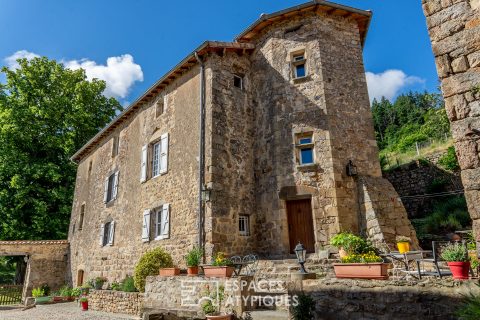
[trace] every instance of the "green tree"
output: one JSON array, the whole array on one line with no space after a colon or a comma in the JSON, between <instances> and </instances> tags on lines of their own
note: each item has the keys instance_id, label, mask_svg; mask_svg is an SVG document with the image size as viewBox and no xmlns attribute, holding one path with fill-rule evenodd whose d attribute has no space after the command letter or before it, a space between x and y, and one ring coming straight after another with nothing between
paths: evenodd
<instances>
[{"instance_id":1,"label":"green tree","mask_svg":"<svg viewBox=\"0 0 480 320\"><path fill-rule=\"evenodd\" d=\"M0 240L21 239L58 239L65 238L67 234L75 181L76 165L69 160L73 153L109 122L122 107L114 98L107 98L102 95L106 85L104 81L97 80L87 81L84 70L71 70L56 62L43 57L30 60L22 59L18 60L20 67L14 71L4 67L0 70L6 75L6 83L0 85Z\"/></svg>"}]
</instances>

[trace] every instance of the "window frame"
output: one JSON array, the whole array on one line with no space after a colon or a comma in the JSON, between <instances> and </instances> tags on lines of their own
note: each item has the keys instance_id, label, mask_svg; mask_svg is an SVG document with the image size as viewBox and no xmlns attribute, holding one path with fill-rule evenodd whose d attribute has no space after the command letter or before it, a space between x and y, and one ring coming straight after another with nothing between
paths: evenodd
<instances>
[{"instance_id":1,"label":"window frame","mask_svg":"<svg viewBox=\"0 0 480 320\"><path fill-rule=\"evenodd\" d=\"M115 172L110 175L109 174L108 181L107 193L106 202L107 204L115 200L114 193L115 178L116 172Z\"/></svg>"},{"instance_id":2,"label":"window frame","mask_svg":"<svg viewBox=\"0 0 480 320\"><path fill-rule=\"evenodd\" d=\"M117 135L112 138L112 158L115 158L119 153L119 149L120 139L118 135Z\"/></svg>"},{"instance_id":3,"label":"window frame","mask_svg":"<svg viewBox=\"0 0 480 320\"><path fill-rule=\"evenodd\" d=\"M238 89L243 91L244 89L244 77L238 74L233 74L233 84L235 88L239 88ZM240 86L235 85L235 80L237 80L238 78Z\"/></svg>"},{"instance_id":4,"label":"window frame","mask_svg":"<svg viewBox=\"0 0 480 320\"><path fill-rule=\"evenodd\" d=\"M291 53L291 57L292 73L293 79L300 79L308 77L307 60L305 53L305 51L296 51L298 52ZM299 76L298 72L298 68L303 65L303 75Z\"/></svg>"},{"instance_id":5,"label":"window frame","mask_svg":"<svg viewBox=\"0 0 480 320\"><path fill-rule=\"evenodd\" d=\"M296 142L295 146L296 148L298 163L299 166L307 166L314 165L315 163L315 142L313 133L300 133L302 134L297 134L295 138ZM311 159L313 160L310 162L304 162L303 158L303 154L302 151L304 150L310 150L311 154ZM302 140L307 140L308 138L309 142L302 142Z\"/></svg>"},{"instance_id":6,"label":"window frame","mask_svg":"<svg viewBox=\"0 0 480 320\"><path fill-rule=\"evenodd\" d=\"M162 97L155 102L155 118L159 118L160 116L164 114L165 110L165 105L164 98Z\"/></svg>"},{"instance_id":7,"label":"window frame","mask_svg":"<svg viewBox=\"0 0 480 320\"><path fill-rule=\"evenodd\" d=\"M238 224L238 229L239 235L244 236L249 236L251 235L250 230L250 216L248 215L239 215ZM243 229L242 231L242 227L243 225Z\"/></svg>"},{"instance_id":8,"label":"window frame","mask_svg":"<svg viewBox=\"0 0 480 320\"><path fill-rule=\"evenodd\" d=\"M164 204L152 210L150 216L150 217L154 221L150 221L150 225L153 223L154 228L149 228L154 232L152 237L154 241L159 240L164 240L170 238L170 204ZM168 214L168 227L167 225L168 230L165 230L163 225L164 219L164 214Z\"/></svg>"},{"instance_id":9,"label":"window frame","mask_svg":"<svg viewBox=\"0 0 480 320\"><path fill-rule=\"evenodd\" d=\"M79 222L78 227L78 231L81 231L83 228L84 219L85 211L86 204L84 203L83 203L80 208Z\"/></svg>"},{"instance_id":10,"label":"window frame","mask_svg":"<svg viewBox=\"0 0 480 320\"><path fill-rule=\"evenodd\" d=\"M161 140L159 140L151 144L151 175L152 179L161 175L161 162L160 164L161 158Z\"/></svg>"}]
</instances>

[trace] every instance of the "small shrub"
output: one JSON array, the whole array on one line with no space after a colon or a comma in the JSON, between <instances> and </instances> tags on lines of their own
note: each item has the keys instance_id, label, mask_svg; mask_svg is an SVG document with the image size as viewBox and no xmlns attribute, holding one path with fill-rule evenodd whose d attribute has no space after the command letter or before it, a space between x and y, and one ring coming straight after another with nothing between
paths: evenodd
<instances>
[{"instance_id":1,"label":"small shrub","mask_svg":"<svg viewBox=\"0 0 480 320\"><path fill-rule=\"evenodd\" d=\"M452 146L450 147L449 147L446 154L441 157L438 161L439 165L446 170L453 171L460 169L454 147Z\"/></svg>"},{"instance_id":2,"label":"small shrub","mask_svg":"<svg viewBox=\"0 0 480 320\"><path fill-rule=\"evenodd\" d=\"M135 286L140 292L144 292L145 288L145 281L147 276L156 275L158 274L160 268L164 268L173 267L173 262L170 254L166 252L161 248L156 248L149 251L144 254L136 265L133 278Z\"/></svg>"},{"instance_id":3,"label":"small shrub","mask_svg":"<svg viewBox=\"0 0 480 320\"><path fill-rule=\"evenodd\" d=\"M341 259L342 263L374 263L383 262L383 259L379 256L373 252L368 252L370 253L356 254L350 254L345 257Z\"/></svg>"},{"instance_id":4,"label":"small shrub","mask_svg":"<svg viewBox=\"0 0 480 320\"><path fill-rule=\"evenodd\" d=\"M203 250L197 247L195 247L189 251L185 257L186 263L188 267L196 267L200 264L203 254Z\"/></svg>"},{"instance_id":5,"label":"small shrub","mask_svg":"<svg viewBox=\"0 0 480 320\"><path fill-rule=\"evenodd\" d=\"M303 294L299 294L301 295L298 295L298 304L297 304L292 307L292 311L293 319L296 320L309 320L314 319L314 317L313 312L315 308L315 303L312 297L308 295Z\"/></svg>"},{"instance_id":6,"label":"small shrub","mask_svg":"<svg viewBox=\"0 0 480 320\"><path fill-rule=\"evenodd\" d=\"M219 252L215 254L212 260L212 266L229 266L233 265L232 261L228 258L226 258L225 253L221 252Z\"/></svg>"},{"instance_id":7,"label":"small shrub","mask_svg":"<svg viewBox=\"0 0 480 320\"><path fill-rule=\"evenodd\" d=\"M43 284L40 288L44 291L44 295L47 296L49 295L51 290L49 286L47 285L49 284Z\"/></svg>"},{"instance_id":8,"label":"small shrub","mask_svg":"<svg viewBox=\"0 0 480 320\"><path fill-rule=\"evenodd\" d=\"M336 235L330 240L330 244L338 248L342 248L349 254L359 254L372 252L376 252L376 249L366 240L349 232L341 232Z\"/></svg>"},{"instance_id":9,"label":"small shrub","mask_svg":"<svg viewBox=\"0 0 480 320\"><path fill-rule=\"evenodd\" d=\"M442 248L441 255L442 259L443 259L448 262L468 262L469 258L467 250L463 243L451 243L453 244L449 244Z\"/></svg>"},{"instance_id":10,"label":"small shrub","mask_svg":"<svg viewBox=\"0 0 480 320\"><path fill-rule=\"evenodd\" d=\"M116 281L115 281L113 282L112 282L110 286L111 290L117 291L121 291L121 283L120 283Z\"/></svg>"},{"instance_id":11,"label":"small shrub","mask_svg":"<svg viewBox=\"0 0 480 320\"><path fill-rule=\"evenodd\" d=\"M71 292L71 295L74 297L79 297L82 293L82 288L80 287L75 287L77 288L73 288Z\"/></svg>"},{"instance_id":12,"label":"small shrub","mask_svg":"<svg viewBox=\"0 0 480 320\"><path fill-rule=\"evenodd\" d=\"M480 319L480 295L475 295L471 293L470 294L470 295L464 297L464 302L459 308L456 313L460 320L476 320Z\"/></svg>"},{"instance_id":13,"label":"small shrub","mask_svg":"<svg viewBox=\"0 0 480 320\"><path fill-rule=\"evenodd\" d=\"M221 311L222 301L224 300L225 296L224 291L224 287L219 285L218 289L211 291L208 285L207 284L206 290L203 294L204 297L208 297L202 304L202 309L205 314L205 315L212 314L220 313Z\"/></svg>"},{"instance_id":14,"label":"small shrub","mask_svg":"<svg viewBox=\"0 0 480 320\"><path fill-rule=\"evenodd\" d=\"M137 290L135 286L134 278L130 276L128 276L122 281L121 285L121 289L119 290L126 292L136 292Z\"/></svg>"},{"instance_id":15,"label":"small shrub","mask_svg":"<svg viewBox=\"0 0 480 320\"><path fill-rule=\"evenodd\" d=\"M43 288L39 287L40 288L34 288L32 291L32 297L34 297L34 298L46 296L45 292Z\"/></svg>"},{"instance_id":16,"label":"small shrub","mask_svg":"<svg viewBox=\"0 0 480 320\"><path fill-rule=\"evenodd\" d=\"M72 295L72 288L67 285L66 285L61 288L60 287L59 294L60 296L65 297L71 297Z\"/></svg>"}]
</instances>

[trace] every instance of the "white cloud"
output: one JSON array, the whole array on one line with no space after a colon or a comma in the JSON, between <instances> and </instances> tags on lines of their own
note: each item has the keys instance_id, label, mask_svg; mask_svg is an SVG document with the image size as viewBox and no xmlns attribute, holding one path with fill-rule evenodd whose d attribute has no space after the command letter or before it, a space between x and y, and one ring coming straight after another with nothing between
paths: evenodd
<instances>
[{"instance_id":1,"label":"white cloud","mask_svg":"<svg viewBox=\"0 0 480 320\"><path fill-rule=\"evenodd\" d=\"M107 58L106 65L98 64L94 61L88 59L74 60L61 60L65 67L75 70L81 68L85 69L86 75L89 80L96 78L106 81L106 87L104 94L109 97L122 98L126 97L134 83L138 81L143 81L143 72L140 65L135 63L133 57L129 54ZM16 59L23 58L31 59L35 57L39 57L39 55L25 50L20 50L9 56L4 59L6 66L11 69L15 69L19 67Z\"/></svg>"},{"instance_id":2,"label":"white cloud","mask_svg":"<svg viewBox=\"0 0 480 320\"><path fill-rule=\"evenodd\" d=\"M17 59L25 58L28 60L32 59L40 56L36 54L25 50L20 50L9 56L4 59L4 61L6 65L9 69L15 69L19 68L19 63L18 65Z\"/></svg>"},{"instance_id":3,"label":"white cloud","mask_svg":"<svg viewBox=\"0 0 480 320\"><path fill-rule=\"evenodd\" d=\"M85 69L88 80L89 79L97 78L106 81L107 87L104 93L106 96L120 98L125 98L128 94L130 89L136 81L143 81L143 73L140 65L135 63L133 57L129 54L116 57L108 57L106 65L100 65L93 61L87 59L77 60L63 61L64 65L68 68L75 70L81 68Z\"/></svg>"},{"instance_id":4,"label":"white cloud","mask_svg":"<svg viewBox=\"0 0 480 320\"><path fill-rule=\"evenodd\" d=\"M376 74L371 72L366 72L366 75L369 95L372 102L375 97L378 101L383 97L391 100L404 88L411 85L419 83L423 83L426 81L416 76L410 76L406 75L403 71L399 70L388 70L384 72Z\"/></svg>"}]
</instances>

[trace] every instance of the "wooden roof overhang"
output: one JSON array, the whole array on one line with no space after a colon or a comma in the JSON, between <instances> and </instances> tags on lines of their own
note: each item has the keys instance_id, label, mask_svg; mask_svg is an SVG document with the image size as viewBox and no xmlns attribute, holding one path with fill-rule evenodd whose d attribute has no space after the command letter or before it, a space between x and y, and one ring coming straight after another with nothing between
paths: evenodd
<instances>
[{"instance_id":1,"label":"wooden roof overhang","mask_svg":"<svg viewBox=\"0 0 480 320\"><path fill-rule=\"evenodd\" d=\"M252 41L263 29L274 23L289 19L296 15L308 12L327 13L325 14L340 16L346 18L351 18L357 21L361 40L363 47L367 35L370 22L372 16L372 12L368 10L362 10L342 5L327 1L317 0L313 0L313 1L293 7L270 14L262 14L258 20L251 25L239 35L235 39L236 42L244 43Z\"/></svg>"},{"instance_id":2,"label":"wooden roof overhang","mask_svg":"<svg viewBox=\"0 0 480 320\"><path fill-rule=\"evenodd\" d=\"M102 138L108 135L118 127L146 103L161 92L166 87L179 77L189 70L198 63L195 54L201 57L209 53L225 54L227 52L236 52L240 54L252 53L255 45L248 43L220 42L218 41L206 41L186 57L172 69L168 72L152 86L141 96L134 102L125 109L112 121L91 139L79 150L70 158L73 162L78 162L95 147L96 147Z\"/></svg>"}]
</instances>

